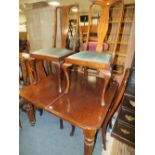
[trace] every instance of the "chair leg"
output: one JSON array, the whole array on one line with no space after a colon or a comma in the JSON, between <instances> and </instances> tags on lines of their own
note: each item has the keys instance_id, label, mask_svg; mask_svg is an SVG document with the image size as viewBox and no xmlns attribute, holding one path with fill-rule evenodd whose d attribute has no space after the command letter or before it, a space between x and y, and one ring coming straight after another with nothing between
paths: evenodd
<instances>
[{"instance_id":1,"label":"chair leg","mask_svg":"<svg viewBox=\"0 0 155 155\"><path fill-rule=\"evenodd\" d=\"M35 112L34 108L31 104L27 103L26 105L26 109L28 118L31 125L34 126L36 121L35 118Z\"/></svg>"},{"instance_id":2,"label":"chair leg","mask_svg":"<svg viewBox=\"0 0 155 155\"><path fill-rule=\"evenodd\" d=\"M22 127L20 119L19 120L19 126L21 130L22 128Z\"/></svg>"},{"instance_id":3,"label":"chair leg","mask_svg":"<svg viewBox=\"0 0 155 155\"><path fill-rule=\"evenodd\" d=\"M75 128L76 127L72 125L72 129L70 133L70 136L74 136Z\"/></svg>"},{"instance_id":4,"label":"chair leg","mask_svg":"<svg viewBox=\"0 0 155 155\"><path fill-rule=\"evenodd\" d=\"M84 75L87 76L88 74L87 68L88 69L89 68L85 67L84 68Z\"/></svg>"},{"instance_id":5,"label":"chair leg","mask_svg":"<svg viewBox=\"0 0 155 155\"><path fill-rule=\"evenodd\" d=\"M112 120L110 120L109 123L109 128L112 129Z\"/></svg>"},{"instance_id":6,"label":"chair leg","mask_svg":"<svg viewBox=\"0 0 155 155\"><path fill-rule=\"evenodd\" d=\"M39 109L40 116L44 115L43 114L43 109Z\"/></svg>"},{"instance_id":7,"label":"chair leg","mask_svg":"<svg viewBox=\"0 0 155 155\"><path fill-rule=\"evenodd\" d=\"M63 121L64 120L60 119L60 129L63 129L64 128Z\"/></svg>"},{"instance_id":8,"label":"chair leg","mask_svg":"<svg viewBox=\"0 0 155 155\"><path fill-rule=\"evenodd\" d=\"M103 145L103 149L106 150L106 128L104 126L101 128L102 130L101 134L102 132L102 139Z\"/></svg>"}]
</instances>

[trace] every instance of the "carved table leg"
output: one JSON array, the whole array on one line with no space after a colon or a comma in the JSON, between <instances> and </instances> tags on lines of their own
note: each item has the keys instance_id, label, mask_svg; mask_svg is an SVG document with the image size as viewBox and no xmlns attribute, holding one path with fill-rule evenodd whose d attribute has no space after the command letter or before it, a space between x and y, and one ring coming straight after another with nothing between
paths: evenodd
<instances>
[{"instance_id":1,"label":"carved table leg","mask_svg":"<svg viewBox=\"0 0 155 155\"><path fill-rule=\"evenodd\" d=\"M100 70L101 73L104 78L104 85L103 89L102 94L101 106L104 106L105 104L105 93L109 82L111 77L111 71L109 70Z\"/></svg>"},{"instance_id":2,"label":"carved table leg","mask_svg":"<svg viewBox=\"0 0 155 155\"><path fill-rule=\"evenodd\" d=\"M32 104L27 103L26 106L27 115L32 126L34 126L36 121L35 118L34 108Z\"/></svg>"},{"instance_id":3,"label":"carved table leg","mask_svg":"<svg viewBox=\"0 0 155 155\"><path fill-rule=\"evenodd\" d=\"M84 130L84 155L92 155L94 143L96 131L94 130Z\"/></svg>"}]
</instances>

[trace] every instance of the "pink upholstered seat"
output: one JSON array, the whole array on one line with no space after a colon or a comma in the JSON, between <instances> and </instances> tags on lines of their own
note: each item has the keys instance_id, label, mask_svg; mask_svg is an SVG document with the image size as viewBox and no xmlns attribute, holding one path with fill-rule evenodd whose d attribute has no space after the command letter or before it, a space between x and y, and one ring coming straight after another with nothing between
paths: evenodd
<instances>
[{"instance_id":1,"label":"pink upholstered seat","mask_svg":"<svg viewBox=\"0 0 155 155\"><path fill-rule=\"evenodd\" d=\"M96 51L97 42L89 42L88 45L88 50L91 51ZM107 43L103 43L103 51L107 51L108 49L108 44Z\"/></svg>"}]
</instances>

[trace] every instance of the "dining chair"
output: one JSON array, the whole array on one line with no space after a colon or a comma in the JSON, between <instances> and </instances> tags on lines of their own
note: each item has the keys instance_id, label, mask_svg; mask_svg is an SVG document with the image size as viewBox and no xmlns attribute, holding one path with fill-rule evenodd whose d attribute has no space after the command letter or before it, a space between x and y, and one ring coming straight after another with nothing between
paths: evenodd
<instances>
[{"instance_id":1,"label":"dining chair","mask_svg":"<svg viewBox=\"0 0 155 155\"><path fill-rule=\"evenodd\" d=\"M75 52L79 51L79 13L79 4L77 3L74 4L67 5L63 5L56 7L55 12L55 21L54 19L55 25L55 32L53 40L54 42L54 46L55 47L51 48L51 54L53 50L55 55L55 51L57 52L67 50L71 50ZM57 63L47 60L47 64L48 72L50 73L52 72L51 67L52 63L53 65L54 71L58 73L56 74L61 74L60 71L60 65L57 64ZM76 9L77 11L75 12L71 10Z\"/></svg>"},{"instance_id":2,"label":"dining chair","mask_svg":"<svg viewBox=\"0 0 155 155\"><path fill-rule=\"evenodd\" d=\"M103 43L108 29L109 15L110 7L116 4L117 3L122 3L122 1L120 0L110 0L106 1L102 0L92 0L92 4L90 5L89 12L89 21L87 34L86 45L82 50L80 53L74 54L66 58L65 61L66 63L70 63L74 65L82 65L82 68L84 68L84 72L86 76L88 73L87 68L95 69L96 72L97 70L97 74L96 75L101 77L105 79L104 80L105 83L102 95L103 101L101 104L103 107L105 100L104 102L104 98L107 87L112 75L112 69L113 63L115 56L115 51L112 52L114 53L108 53L104 51L103 50ZM100 6L101 9L101 13L98 25L96 26L92 25L91 20L92 22L92 10L93 6L97 6L95 5ZM96 46L96 50L95 51L91 51L87 50L90 39L95 39L90 36L91 34L91 30L93 33L97 32L96 40L97 42L95 46ZM91 64L93 63L100 62L102 61L102 66L95 67ZM84 43L80 42L81 44L79 45L83 46L83 44ZM72 132L72 136L74 133L75 132Z\"/></svg>"},{"instance_id":3,"label":"dining chair","mask_svg":"<svg viewBox=\"0 0 155 155\"><path fill-rule=\"evenodd\" d=\"M37 80L41 80L42 78L46 77L46 73L42 62L40 61L36 61L33 57L32 59L28 53L20 53L19 56L19 69L20 73L19 78L19 84L20 90L25 87L33 83ZM33 126L35 122L35 119L33 115L29 112L29 109L32 108L34 109L34 107L31 107L28 103L27 101L20 97L20 108L22 111L27 113L30 122ZM34 68L31 67L30 63L34 64L35 63L36 63L36 67ZM40 113L40 117L41 115L42 117L43 111L42 109L38 109ZM20 125L21 127L21 122Z\"/></svg>"},{"instance_id":4,"label":"dining chair","mask_svg":"<svg viewBox=\"0 0 155 155\"><path fill-rule=\"evenodd\" d=\"M125 71L123 79L121 84L120 85L115 97L109 109L106 117L101 128L102 130L102 135L103 147L105 151L106 149L106 133L108 124L110 123L113 116L119 107L121 103L122 98L124 94L128 81L130 75L131 69L129 68L128 67Z\"/></svg>"},{"instance_id":5,"label":"dining chair","mask_svg":"<svg viewBox=\"0 0 155 155\"><path fill-rule=\"evenodd\" d=\"M113 45L114 47L112 53L109 53L109 47L108 43L106 43L107 32L109 31L109 24L110 12L110 8L116 5L118 5L123 8L123 4L122 0L106 0L108 1L102 0L91 0L91 4L89 8L88 21L87 31L85 43L80 42L82 51L86 51L86 50L91 52L92 51L102 52L104 53L111 54L112 58L112 65L111 65L113 68L113 63L114 63L117 41L119 37L120 28L120 24L115 30L115 37L116 39L114 44ZM87 69L85 66L84 69L85 74L87 74ZM120 15L123 14L123 9L120 9ZM99 71L98 70L96 74L99 75ZM82 35L82 33L80 30L80 35ZM81 37L82 39L82 36Z\"/></svg>"},{"instance_id":6,"label":"dining chair","mask_svg":"<svg viewBox=\"0 0 155 155\"><path fill-rule=\"evenodd\" d=\"M61 94L62 92L61 87L62 75L62 71L61 67L64 61L64 59L65 57L74 53L78 51L78 47L79 21L79 6L76 2L75 4L65 5L61 5L63 6L56 7L55 14L55 27L54 42L54 46L53 48L45 49L39 49L33 52L31 52L31 56L37 59L44 60L48 61L47 66L49 74L50 73L54 72L53 71L51 68L51 64L52 66L56 72L58 80L59 88L59 93ZM63 122L64 121L60 120L60 127L62 130L63 126ZM76 9L76 12L73 11L73 9Z\"/></svg>"}]
</instances>

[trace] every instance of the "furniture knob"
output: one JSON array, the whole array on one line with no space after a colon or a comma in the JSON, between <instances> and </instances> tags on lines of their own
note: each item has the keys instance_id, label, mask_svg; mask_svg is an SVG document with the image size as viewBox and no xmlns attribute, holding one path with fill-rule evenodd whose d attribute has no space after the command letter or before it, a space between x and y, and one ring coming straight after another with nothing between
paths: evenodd
<instances>
[{"instance_id":1,"label":"furniture knob","mask_svg":"<svg viewBox=\"0 0 155 155\"><path fill-rule=\"evenodd\" d=\"M132 105L134 108L135 106L135 101L130 100L129 102L131 106Z\"/></svg>"},{"instance_id":2,"label":"furniture knob","mask_svg":"<svg viewBox=\"0 0 155 155\"><path fill-rule=\"evenodd\" d=\"M121 132L124 134L130 134L130 132L128 130L121 128Z\"/></svg>"},{"instance_id":3,"label":"furniture knob","mask_svg":"<svg viewBox=\"0 0 155 155\"><path fill-rule=\"evenodd\" d=\"M135 117L134 117L130 115L127 115L126 113L125 117L129 122L130 120L130 122L135 120Z\"/></svg>"}]
</instances>

